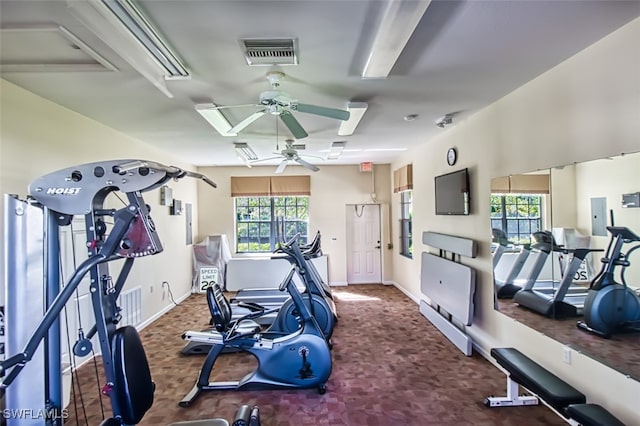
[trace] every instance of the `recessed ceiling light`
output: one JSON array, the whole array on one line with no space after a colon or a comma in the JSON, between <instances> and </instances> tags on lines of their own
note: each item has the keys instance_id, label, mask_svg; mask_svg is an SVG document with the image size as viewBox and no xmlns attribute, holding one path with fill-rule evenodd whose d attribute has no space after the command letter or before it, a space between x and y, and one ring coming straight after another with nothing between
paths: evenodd
<instances>
[{"instance_id":1,"label":"recessed ceiling light","mask_svg":"<svg viewBox=\"0 0 640 426\"><path fill-rule=\"evenodd\" d=\"M408 122L410 122L415 120L420 116L417 114L411 114L404 116L404 120Z\"/></svg>"}]
</instances>

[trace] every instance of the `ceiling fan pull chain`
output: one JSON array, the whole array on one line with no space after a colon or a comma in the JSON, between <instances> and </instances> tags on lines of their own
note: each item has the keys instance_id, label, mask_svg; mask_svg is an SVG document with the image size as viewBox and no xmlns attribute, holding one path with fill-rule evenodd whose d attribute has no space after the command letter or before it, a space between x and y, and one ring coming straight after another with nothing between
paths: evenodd
<instances>
[{"instance_id":1,"label":"ceiling fan pull chain","mask_svg":"<svg viewBox=\"0 0 640 426\"><path fill-rule=\"evenodd\" d=\"M275 117L276 125L276 151L280 151L279 146L279 133L278 120L278 116Z\"/></svg>"}]
</instances>

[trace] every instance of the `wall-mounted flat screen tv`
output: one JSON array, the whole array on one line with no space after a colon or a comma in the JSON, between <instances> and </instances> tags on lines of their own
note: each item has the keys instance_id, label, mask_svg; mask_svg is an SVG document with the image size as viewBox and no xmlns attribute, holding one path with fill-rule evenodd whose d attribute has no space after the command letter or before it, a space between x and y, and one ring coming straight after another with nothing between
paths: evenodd
<instances>
[{"instance_id":1,"label":"wall-mounted flat screen tv","mask_svg":"<svg viewBox=\"0 0 640 426\"><path fill-rule=\"evenodd\" d=\"M469 201L470 197L468 169L465 169L435 177L435 207L436 215L469 215Z\"/></svg>"}]
</instances>

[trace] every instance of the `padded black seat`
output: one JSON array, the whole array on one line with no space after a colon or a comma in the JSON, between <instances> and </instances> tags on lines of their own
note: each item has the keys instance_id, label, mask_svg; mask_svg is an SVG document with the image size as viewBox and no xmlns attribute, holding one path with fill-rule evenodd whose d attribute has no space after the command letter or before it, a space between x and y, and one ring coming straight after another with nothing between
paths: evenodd
<instances>
[{"instance_id":1,"label":"padded black seat","mask_svg":"<svg viewBox=\"0 0 640 426\"><path fill-rule=\"evenodd\" d=\"M229 301L227 300L218 284L212 284L207 290L206 294L208 305L214 326L218 332L222 333L228 331L232 325L232 310Z\"/></svg>"},{"instance_id":2,"label":"padded black seat","mask_svg":"<svg viewBox=\"0 0 640 426\"><path fill-rule=\"evenodd\" d=\"M624 424L601 406L596 404L577 404L575 405L571 405L566 408L566 411L569 417L579 422L583 426L624 426Z\"/></svg>"},{"instance_id":3,"label":"padded black seat","mask_svg":"<svg viewBox=\"0 0 640 426\"><path fill-rule=\"evenodd\" d=\"M118 404L123 423L133 425L139 423L146 412L153 404L155 385L152 380L146 355L137 331L134 326L124 326L115 331L112 338L112 354L115 378L113 390Z\"/></svg>"},{"instance_id":4,"label":"padded black seat","mask_svg":"<svg viewBox=\"0 0 640 426\"><path fill-rule=\"evenodd\" d=\"M586 403L586 396L576 389L548 371L541 366L530 359L515 348L492 348L491 354L503 368L509 371L511 379L517 383L523 386L544 400L561 414L568 418L565 408L572 404L582 404Z\"/></svg>"}]
</instances>

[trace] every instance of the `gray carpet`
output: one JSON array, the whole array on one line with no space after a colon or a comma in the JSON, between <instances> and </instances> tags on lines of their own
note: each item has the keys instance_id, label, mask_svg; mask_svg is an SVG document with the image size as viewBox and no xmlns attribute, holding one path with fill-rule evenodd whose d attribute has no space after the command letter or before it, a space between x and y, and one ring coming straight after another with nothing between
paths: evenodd
<instances>
[{"instance_id":1,"label":"gray carpet","mask_svg":"<svg viewBox=\"0 0 640 426\"><path fill-rule=\"evenodd\" d=\"M155 403L140 424L145 425L163 425L174 421L218 417L231 421L240 404L259 405L263 426L309 425L564 425L564 421L544 406L489 409L483 406L482 399L490 394L504 395L506 380L504 374L478 354L466 358L418 312L418 306L393 286L359 285L334 289L340 319L333 336L333 370L324 395L319 395L316 390L223 391L204 393L190 408L179 408L178 402L194 384L204 356L180 356L179 351L183 345L180 335L186 329L199 330L208 324L208 314L204 295L193 295L141 332L156 386ZM78 376L82 383L87 419L79 410L80 424L98 425L102 417L95 389L95 373L92 365L80 369ZM212 375L215 380L238 380L255 366L255 360L247 354L226 354L220 358ZM72 402L68 424L78 424ZM108 398L101 397L104 403L108 403Z\"/></svg>"}]
</instances>

